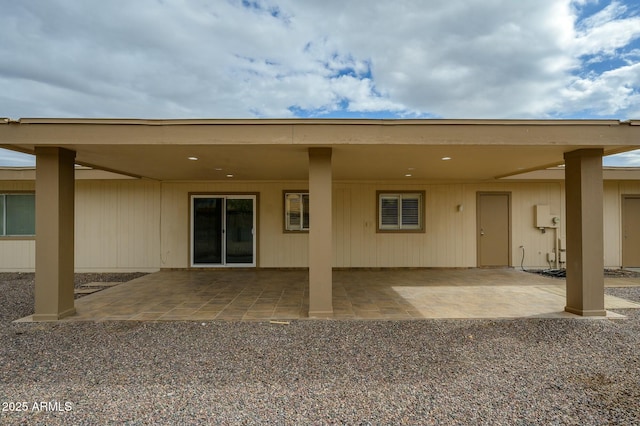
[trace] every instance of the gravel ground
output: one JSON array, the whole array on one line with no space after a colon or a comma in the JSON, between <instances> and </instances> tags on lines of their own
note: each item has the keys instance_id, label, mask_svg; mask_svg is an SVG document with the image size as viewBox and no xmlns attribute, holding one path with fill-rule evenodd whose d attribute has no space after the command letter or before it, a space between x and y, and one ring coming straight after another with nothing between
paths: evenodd
<instances>
[{"instance_id":1,"label":"gravel ground","mask_svg":"<svg viewBox=\"0 0 640 426\"><path fill-rule=\"evenodd\" d=\"M640 277L640 272L635 271L631 270L619 269L604 269L604 276L610 278L636 278ZM527 270L521 269L526 272L542 275L553 278L564 279L566 278L566 269L531 269Z\"/></svg>"},{"instance_id":2,"label":"gravel ground","mask_svg":"<svg viewBox=\"0 0 640 426\"><path fill-rule=\"evenodd\" d=\"M285 325L262 322L162 322L43 323L15 324L10 321L33 312L33 274L0 274L0 361L0 424L393 424L566 424L585 425L640 424L640 316L636 310L618 311L631 316L625 320L573 320L561 319L368 321L295 321ZM640 302L640 288L607 289L608 293ZM110 274L104 281L116 281Z\"/></svg>"}]
</instances>

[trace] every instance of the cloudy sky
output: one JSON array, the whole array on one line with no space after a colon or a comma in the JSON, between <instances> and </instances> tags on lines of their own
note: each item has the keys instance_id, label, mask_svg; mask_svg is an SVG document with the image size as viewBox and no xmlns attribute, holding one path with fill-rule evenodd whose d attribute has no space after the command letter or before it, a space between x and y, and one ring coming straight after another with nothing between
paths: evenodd
<instances>
[{"instance_id":1,"label":"cloudy sky","mask_svg":"<svg viewBox=\"0 0 640 426\"><path fill-rule=\"evenodd\" d=\"M631 0L267 0L0 0L0 117L235 118L287 117L438 118L589 118L640 119L640 1ZM604 160L605 164L640 166L640 151ZM33 164L33 159L0 151L0 165Z\"/></svg>"}]
</instances>

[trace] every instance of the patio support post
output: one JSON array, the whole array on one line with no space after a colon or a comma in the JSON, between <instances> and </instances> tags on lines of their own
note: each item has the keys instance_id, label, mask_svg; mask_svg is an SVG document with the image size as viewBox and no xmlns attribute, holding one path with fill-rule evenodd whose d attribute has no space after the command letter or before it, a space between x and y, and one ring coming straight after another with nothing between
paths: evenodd
<instances>
[{"instance_id":1,"label":"patio support post","mask_svg":"<svg viewBox=\"0 0 640 426\"><path fill-rule=\"evenodd\" d=\"M75 152L60 147L36 147L36 247L35 306L34 321L53 321L75 314L74 299L74 168Z\"/></svg>"},{"instance_id":2,"label":"patio support post","mask_svg":"<svg viewBox=\"0 0 640 426\"><path fill-rule=\"evenodd\" d=\"M607 313L604 306L603 213L603 182L602 163L603 149L589 148L565 153L566 217L567 256L566 303L565 311L583 316L603 316Z\"/></svg>"},{"instance_id":3,"label":"patio support post","mask_svg":"<svg viewBox=\"0 0 640 426\"><path fill-rule=\"evenodd\" d=\"M331 162L332 148L309 148L309 193L310 197L309 264L309 317L327 317L333 315L332 298L332 167Z\"/></svg>"}]
</instances>

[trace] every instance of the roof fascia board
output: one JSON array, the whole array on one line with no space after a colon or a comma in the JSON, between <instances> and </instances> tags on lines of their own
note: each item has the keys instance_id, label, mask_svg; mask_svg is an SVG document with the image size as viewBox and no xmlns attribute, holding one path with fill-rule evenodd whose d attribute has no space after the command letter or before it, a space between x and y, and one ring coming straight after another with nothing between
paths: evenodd
<instances>
[{"instance_id":1,"label":"roof fascia board","mask_svg":"<svg viewBox=\"0 0 640 426\"><path fill-rule=\"evenodd\" d=\"M102 122L91 119L91 121L71 121L39 122L34 125L28 123L3 127L0 133L0 145L13 146L15 150L28 150L37 145L62 146L73 150L75 146L100 145L246 145L294 145L304 147L317 146L364 145L477 145L550 146L615 147L621 151L639 146L640 138L630 126L621 126L615 121L584 122L592 124L575 125L575 121L552 121L550 127L541 122L520 122L516 125L506 125L501 122L486 121L476 127L450 122L446 124L435 125L422 122L415 125L374 126L368 121L345 125L325 122L307 122L303 126L296 122L268 122L273 125L264 126L264 121L239 121L220 124L209 122L202 126L175 122L168 126L139 126L137 121L113 123ZM590 125L597 125L600 130L594 131Z\"/></svg>"},{"instance_id":2,"label":"roof fascia board","mask_svg":"<svg viewBox=\"0 0 640 426\"><path fill-rule=\"evenodd\" d=\"M543 120L499 119L301 119L297 118L275 119L136 119L114 118L22 118L16 121L7 120L5 124L11 123L26 124L81 124L114 125L170 126L181 125L312 125L346 125L397 126L418 125L422 126L435 125L469 125L480 126L495 125L518 126L614 126L627 124L632 125L640 124L632 121L623 121L612 119L557 120L547 119Z\"/></svg>"}]
</instances>

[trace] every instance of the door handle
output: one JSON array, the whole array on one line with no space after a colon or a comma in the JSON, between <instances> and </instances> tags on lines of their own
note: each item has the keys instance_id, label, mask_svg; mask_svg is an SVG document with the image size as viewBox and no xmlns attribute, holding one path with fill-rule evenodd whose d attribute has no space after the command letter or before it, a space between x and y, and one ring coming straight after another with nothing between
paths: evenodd
<instances>
[{"instance_id":1,"label":"door handle","mask_svg":"<svg viewBox=\"0 0 640 426\"><path fill-rule=\"evenodd\" d=\"M482 228L480 231L480 235L483 236L485 235L484 231Z\"/></svg>"}]
</instances>

